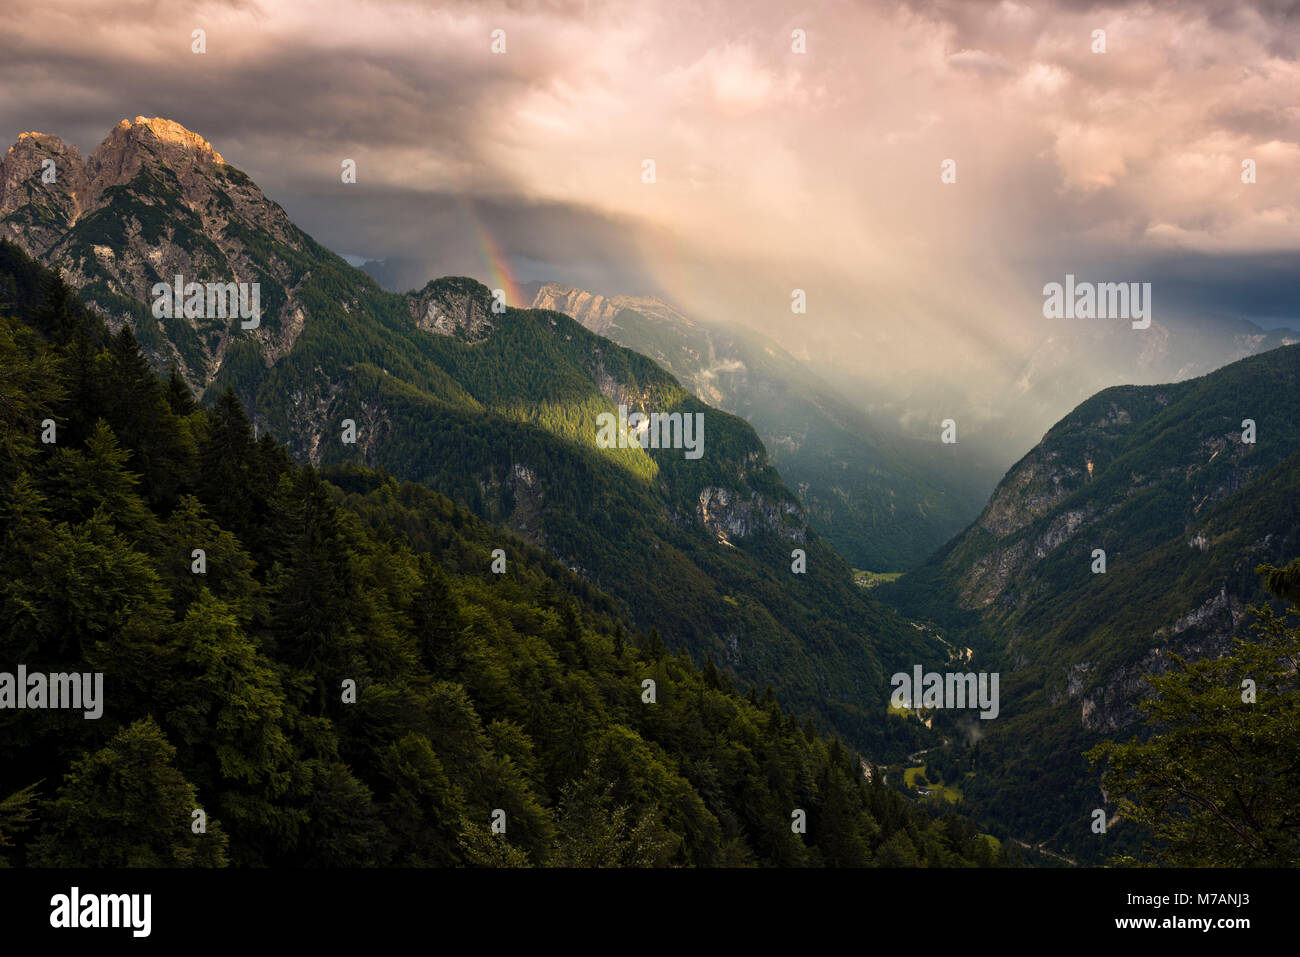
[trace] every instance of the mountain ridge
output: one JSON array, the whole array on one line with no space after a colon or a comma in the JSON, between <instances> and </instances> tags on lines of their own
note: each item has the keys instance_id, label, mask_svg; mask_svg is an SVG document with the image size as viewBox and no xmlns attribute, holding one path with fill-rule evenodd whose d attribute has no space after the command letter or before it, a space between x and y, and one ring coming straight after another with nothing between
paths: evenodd
<instances>
[{"instance_id":1,"label":"mountain ridge","mask_svg":"<svg viewBox=\"0 0 1300 957\"><path fill-rule=\"evenodd\" d=\"M899 570L916 565L973 517L987 493L983 470L972 473L951 448L915 438L857 408L774 341L737 324L695 320L656 296L605 296L559 282L538 283L531 305L567 313L592 331L650 357L706 401L741 416L756 428L774 463L798 494L819 532L856 567L880 570Z\"/></svg>"},{"instance_id":2,"label":"mountain ridge","mask_svg":"<svg viewBox=\"0 0 1300 957\"><path fill-rule=\"evenodd\" d=\"M0 658L40 675L87 670L104 681L92 713L46 709L45 691L0 709L0 867L634 867L995 865L1013 858L955 814L940 817L865 779L858 756L777 708L773 695L740 695L711 663L700 670L618 616L615 602L534 549L420 486L352 465L321 472L295 462L273 440L255 439L244 410L228 391L210 408L197 407L181 380L156 378L125 328L114 335L58 278L5 239L0 244ZM495 548L510 551L510 575L483 574ZM807 817L804 832L790 828L791 807ZM57 442L41 441L47 420L57 422Z\"/></svg>"},{"instance_id":3,"label":"mountain ridge","mask_svg":"<svg viewBox=\"0 0 1300 957\"><path fill-rule=\"evenodd\" d=\"M1099 850L1089 839L1084 808L1102 806L1106 799L1079 754L1106 736L1131 734L1140 719L1137 703L1150 693L1142 674L1165 674L1177 658L1221 657L1250 622L1249 606L1272 601L1254 571L1259 564L1284 565L1300 551L1300 350L1300 343L1250 356L1196 379L1156 386L1120 386L1100 391L1054 425L1039 443L1009 470L978 519L919 568L877 589L884 601L975 649L978 667L1003 671L1004 718L986 730L977 746L981 776L964 791L987 818L1090 859ZM1022 796L1047 779L1052 796L1030 805Z\"/></svg>"},{"instance_id":4,"label":"mountain ridge","mask_svg":"<svg viewBox=\"0 0 1300 957\"><path fill-rule=\"evenodd\" d=\"M200 137L155 138L149 124L127 124L118 144L130 154L113 166L132 178L103 190L99 207L83 214L34 254L63 271L69 282L117 328L131 327L154 368L171 366L210 405L229 387L242 400L258 432L278 435L299 460L325 467L359 464L427 485L541 548L617 598L637 627L657 627L670 647L687 649L701 663L710 656L745 684L774 686L783 701L882 753L915 748L920 730L886 714L884 676L893 656L915 659L924 642L889 610L859 593L848 566L811 530L795 495L784 487L759 438L744 420L703 404L651 359L595 335L564 314L500 304L475 281L447 276L404 296L392 294L305 234L240 171L217 162ZM174 276L261 284L261 325L246 331L228 317L155 318L146 304L154 282L171 283ZM705 415L705 454L696 462L679 449L601 448L596 441L596 418L623 403L630 411ZM6 217L22 227L49 198L41 193Z\"/></svg>"}]
</instances>

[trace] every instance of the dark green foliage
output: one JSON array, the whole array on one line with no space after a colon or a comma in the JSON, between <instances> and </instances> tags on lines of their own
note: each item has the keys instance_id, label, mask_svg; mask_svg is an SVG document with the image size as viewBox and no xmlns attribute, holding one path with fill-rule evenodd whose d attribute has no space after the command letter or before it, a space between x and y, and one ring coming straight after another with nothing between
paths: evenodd
<instances>
[{"instance_id":1,"label":"dark green foliage","mask_svg":"<svg viewBox=\"0 0 1300 957\"><path fill-rule=\"evenodd\" d=\"M1156 695L1141 704L1148 717L1148 740L1107 741L1088 752L1089 759L1106 770L1106 784L1115 791L1121 818L1142 826L1154 839L1139 860L1123 854L1116 863L1127 865L1140 863L1184 867L1293 867L1300 863L1300 771L1296 743L1300 735L1300 694L1295 673L1300 661L1300 615L1294 606L1281 616L1265 605L1256 608L1252 639L1238 639L1228 656L1189 663L1176 657L1177 671L1148 678ZM1272 591L1298 605L1291 589L1299 559L1282 571L1260 566Z\"/></svg>"},{"instance_id":2,"label":"dark green foliage","mask_svg":"<svg viewBox=\"0 0 1300 957\"><path fill-rule=\"evenodd\" d=\"M200 807L194 788L174 765L176 753L153 718L145 718L119 731L105 747L74 762L54 800L48 804L45 828L30 850L31 864L49 867L132 867L225 866L226 837L217 821L206 822L206 833L196 834L192 827L192 812Z\"/></svg>"},{"instance_id":3,"label":"dark green foliage","mask_svg":"<svg viewBox=\"0 0 1300 957\"><path fill-rule=\"evenodd\" d=\"M269 366L248 340L236 344L204 396L225 409L232 388L257 424L284 438L297 457L330 466L363 464L439 491L485 520L514 529L617 600L623 613L640 631L655 627L671 650L685 648L699 664L712 654L718 669L743 684L771 680L784 705L809 713L856 745L894 758L921 745L916 725L902 727L898 740L885 734L886 675L917 660L922 643L911 628L852 583L852 569L805 523L792 493L785 488L753 429L742 419L704 405L650 359L596 336L566 316L554 312L510 309L496 316L486 338L430 334L413 323L406 300L379 290L368 278L301 236L302 250L276 244L277 255L312 262L311 275L295 293L310 315L291 351ZM687 460L681 450L601 450L594 446L596 415L618 407L600 387L611 379L651 410L705 415L705 455ZM754 510L747 533L725 543L700 521L702 489L724 490L736 506ZM491 294L473 279L438 279L422 292L467 299L490 315ZM217 513L219 524L236 532L261 562L260 519L242 528L235 517ZM796 545L807 552L807 574L791 574L791 551ZM360 436L354 446L338 440L343 420L356 421ZM230 483L204 466L204 478L215 490ZM250 232L243 239L271 242Z\"/></svg>"},{"instance_id":4,"label":"dark green foliage","mask_svg":"<svg viewBox=\"0 0 1300 957\"><path fill-rule=\"evenodd\" d=\"M853 754L782 713L772 693L746 701L711 660L703 671L627 621L618 603L532 545L504 533L433 491L354 465L299 467L265 434L255 441L247 414L231 392L206 411L193 408L175 384L153 380L124 335L109 340L95 317L64 303L56 284L0 242L3 288L22 291L0 305L3 483L0 487L0 661L39 671L103 671L106 707L97 721L69 711L0 710L0 863L121 866L559 866L993 864L980 839L889 791L868 786ZM52 414L63 424L56 445L39 443L39 423ZM495 547L508 553L507 574L488 571ZM791 833L791 811L807 812L808 833ZM206 811L206 834L190 828L195 809ZM642 703L646 679L656 682L656 703ZM496 812L504 812L505 834L490 830Z\"/></svg>"}]
</instances>

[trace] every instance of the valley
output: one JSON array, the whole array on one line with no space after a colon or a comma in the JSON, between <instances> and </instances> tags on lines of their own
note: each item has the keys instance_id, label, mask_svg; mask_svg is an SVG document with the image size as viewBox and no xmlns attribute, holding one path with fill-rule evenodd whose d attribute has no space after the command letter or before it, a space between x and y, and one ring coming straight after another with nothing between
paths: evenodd
<instances>
[{"instance_id":1,"label":"valley","mask_svg":"<svg viewBox=\"0 0 1300 957\"><path fill-rule=\"evenodd\" d=\"M408 619L442 627L410 603L412 588L446 611L444 572L460 581L454 669L495 718L471 733L497 739L463 762L512 781L516 811L537 821L529 856L559 856L543 806L580 776L580 759L518 693L520 683L544 699L556 681L573 700L622 701L612 689L639 668L718 696L711 734L766 711L772 748L812 748L822 799L856 777L852 753L866 754L890 770L863 801L877 812L905 794L963 816L948 846L850 838L815 859L908 863L951 855L993 863L986 836L1071 864L1094 865L1140 842L1084 753L1140 730L1148 676L1228 655L1261 604L1281 607L1256 571L1300 556L1300 346L1283 333L1253 341L1246 356L1172 383L1108 387L1084 398L996 481L974 453L910 436L769 340L738 325L695 320L657 297L605 296L555 282L538 283L518 305L470 277L447 276L395 293L311 238L205 139L168 119L139 117L119 123L88 158L53 135L25 132L0 162L0 237L5 240L12 355L60 367L72 398L14 387L9 409L58 408L75 455L114 465L104 495L141 482L152 517L124 490L113 501L136 517L113 535L158 534L175 517L237 539L222 546L241 568L238 623L263 635L271 659L281 632L294 634L295 707L326 707L307 661L362 661L399 711L408 689L442 673L442 650L412 672ZM740 812L709 794L758 771L737 751L688 756L661 774L656 808L681 797L662 861L804 860L775 836L774 807ZM304 517L328 500L356 561L301 568L303 594L294 599L273 534L326 535ZM891 703L891 677L959 669L978 676L978 712L916 688ZM357 577L379 591L387 574L394 590L346 627L319 615L324 590ZM334 643L266 617L252 596L268 588ZM117 386L140 397L140 415L120 406L107 435L86 412ZM514 649L533 663L478 656L461 639L491 646L515 626L531 637ZM46 449L26 449L52 491L78 469ZM389 736L394 762L415 761L453 804L421 746ZM98 534L89 492L63 518L90 542ZM603 760L614 761L620 732L592 705ZM671 733L650 721L635 734L677 749L683 716ZM1113 840L1095 841L1087 820L1097 810L1116 825ZM362 773L374 788L396 787L396 764ZM481 590L523 588L525 613ZM514 724L536 731L541 763L514 736ZM386 547L410 550L410 567L387 567ZM393 647L364 650L368 628L392 637ZM208 476L182 451L193 445L215 471ZM213 289L234 291L227 306L209 311ZM438 573L416 556L437 553L447 565ZM643 659L624 666L622 650L633 644ZM256 487L249 514L238 490ZM251 813L232 797L226 816ZM103 635L85 624L86 648ZM335 786L354 788L332 764Z\"/></svg>"}]
</instances>

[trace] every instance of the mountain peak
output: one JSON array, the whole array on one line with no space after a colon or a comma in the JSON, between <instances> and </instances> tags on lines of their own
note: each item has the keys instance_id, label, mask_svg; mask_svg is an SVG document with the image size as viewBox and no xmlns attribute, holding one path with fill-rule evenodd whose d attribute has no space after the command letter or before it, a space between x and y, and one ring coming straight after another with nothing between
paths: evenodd
<instances>
[{"instance_id":1,"label":"mountain peak","mask_svg":"<svg viewBox=\"0 0 1300 957\"><path fill-rule=\"evenodd\" d=\"M25 168L25 164L30 163L33 157L48 158L55 158L64 156L75 157L75 165L80 166L82 162L81 155L75 146L69 146L57 136L40 132L30 131L20 133L16 142L8 148L3 160L16 176L21 166L21 173L43 172L38 161L35 170Z\"/></svg>"},{"instance_id":2,"label":"mountain peak","mask_svg":"<svg viewBox=\"0 0 1300 957\"><path fill-rule=\"evenodd\" d=\"M62 140L58 137L53 135L35 131L27 131L19 133L18 140L10 149L10 153L23 144L25 140L33 140L39 144L56 144L60 147L64 147Z\"/></svg>"},{"instance_id":3,"label":"mountain peak","mask_svg":"<svg viewBox=\"0 0 1300 957\"><path fill-rule=\"evenodd\" d=\"M531 305L535 308L560 312L575 319L591 331L604 335L608 331L614 317L618 311L618 306L606 297L580 288L557 282L546 282L538 290Z\"/></svg>"},{"instance_id":4,"label":"mountain peak","mask_svg":"<svg viewBox=\"0 0 1300 957\"><path fill-rule=\"evenodd\" d=\"M203 160L224 165L226 161L205 138L174 121L166 118L137 116L133 119L123 119L114 128L101 146L101 151L107 144L125 142L148 142L151 138L161 144L179 147L191 151Z\"/></svg>"},{"instance_id":5,"label":"mountain peak","mask_svg":"<svg viewBox=\"0 0 1300 957\"><path fill-rule=\"evenodd\" d=\"M532 308L550 310L563 313L578 321L588 330L608 337L620 311L630 309L653 321L666 322L694 330L698 324L665 301L655 296L618 295L610 297L559 282L549 281L540 285L532 303Z\"/></svg>"},{"instance_id":6,"label":"mountain peak","mask_svg":"<svg viewBox=\"0 0 1300 957\"><path fill-rule=\"evenodd\" d=\"M142 171L168 170L168 179L178 186L188 202L194 203L206 193L208 174L228 164L206 139L169 118L136 116L119 122L88 159L58 136L35 131L23 131L0 159L0 237L12 239L34 254L43 254L88 212L100 206L105 190L131 182Z\"/></svg>"},{"instance_id":7,"label":"mountain peak","mask_svg":"<svg viewBox=\"0 0 1300 957\"><path fill-rule=\"evenodd\" d=\"M60 236L67 223L75 222L80 215L87 187L83 158L77 149L51 134L29 131L20 134L17 140L0 159L0 238L13 240L29 249L46 248Z\"/></svg>"},{"instance_id":8,"label":"mountain peak","mask_svg":"<svg viewBox=\"0 0 1300 957\"><path fill-rule=\"evenodd\" d=\"M490 335L494 325L491 312L492 292L486 286L474 279L465 277L445 277L430 281L421 291L408 293L405 298L411 317L419 328L435 334L457 336L471 342L480 341Z\"/></svg>"},{"instance_id":9,"label":"mountain peak","mask_svg":"<svg viewBox=\"0 0 1300 957\"><path fill-rule=\"evenodd\" d=\"M163 166L178 178L189 201L194 199L195 176L205 180L207 172L226 165L225 160L206 139L169 119L138 116L133 119L123 119L114 127L88 160L86 165L92 193L87 205L94 203L103 191L113 186L129 183L143 169L155 170Z\"/></svg>"},{"instance_id":10,"label":"mountain peak","mask_svg":"<svg viewBox=\"0 0 1300 957\"><path fill-rule=\"evenodd\" d=\"M174 364L188 383L200 390L215 376L233 342L241 338L256 341L269 362L286 352L304 325L306 312L292 291L303 275L303 238L280 207L268 199L249 178L228 164L207 139L168 118L138 116L119 121L87 159L55 136L25 132L0 160L0 238L11 239L31 254L58 266L73 286L100 290L103 298L92 300L114 324L133 323L153 363ZM231 337L226 316L187 316L190 332L173 339L162 334L147 315L123 303L152 303L151 289L159 280L172 281L177 275L203 282L255 283L266 297L265 321L242 336Z\"/></svg>"}]
</instances>

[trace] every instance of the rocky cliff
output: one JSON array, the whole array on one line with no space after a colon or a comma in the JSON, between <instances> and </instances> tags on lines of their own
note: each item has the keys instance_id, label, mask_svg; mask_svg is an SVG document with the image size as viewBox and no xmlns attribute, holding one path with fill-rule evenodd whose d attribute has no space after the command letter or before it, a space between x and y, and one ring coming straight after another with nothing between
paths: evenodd
<instances>
[{"instance_id":1,"label":"rocky cliff","mask_svg":"<svg viewBox=\"0 0 1300 957\"><path fill-rule=\"evenodd\" d=\"M53 135L24 132L0 162L0 237L11 239L29 253L56 267L117 327L130 323L156 366L175 365L194 390L201 391L215 378L236 341L244 336L256 343L267 365L291 349L306 320L306 307L296 294L304 269L291 253L302 253L310 243L278 205L267 199L251 180L229 165L207 140L169 119L137 117L120 121L88 159ZM173 283L178 275L186 282L258 283L263 312L258 328L242 331L224 316L159 319L145 310L156 282Z\"/></svg>"}]
</instances>

